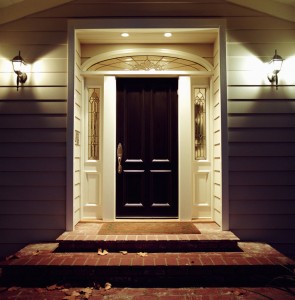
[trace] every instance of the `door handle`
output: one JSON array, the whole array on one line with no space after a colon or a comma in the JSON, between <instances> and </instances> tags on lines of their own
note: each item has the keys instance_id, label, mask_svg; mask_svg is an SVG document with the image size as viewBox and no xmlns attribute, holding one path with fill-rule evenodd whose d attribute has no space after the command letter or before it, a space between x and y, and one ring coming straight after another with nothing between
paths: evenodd
<instances>
[{"instance_id":1,"label":"door handle","mask_svg":"<svg viewBox=\"0 0 295 300\"><path fill-rule=\"evenodd\" d=\"M117 149L117 156L118 164L118 168L117 170L118 174L121 174L123 170L122 165L123 149L122 145L123 144L119 143Z\"/></svg>"}]
</instances>

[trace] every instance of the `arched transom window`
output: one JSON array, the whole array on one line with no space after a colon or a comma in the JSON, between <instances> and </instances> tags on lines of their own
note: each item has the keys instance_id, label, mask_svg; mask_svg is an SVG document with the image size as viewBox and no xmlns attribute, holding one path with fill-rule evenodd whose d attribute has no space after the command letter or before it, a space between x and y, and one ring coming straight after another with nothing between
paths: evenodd
<instances>
[{"instance_id":1,"label":"arched transom window","mask_svg":"<svg viewBox=\"0 0 295 300\"><path fill-rule=\"evenodd\" d=\"M136 55L130 56L118 57L101 61L94 64L88 68L88 71L115 71L113 70L122 71L206 71L205 67L193 61L176 57L155 55Z\"/></svg>"}]
</instances>

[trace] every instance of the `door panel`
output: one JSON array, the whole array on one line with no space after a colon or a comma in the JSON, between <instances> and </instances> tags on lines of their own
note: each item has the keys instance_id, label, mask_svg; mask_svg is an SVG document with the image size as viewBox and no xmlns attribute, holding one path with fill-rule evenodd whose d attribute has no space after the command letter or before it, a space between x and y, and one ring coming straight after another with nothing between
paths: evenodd
<instances>
[{"instance_id":1,"label":"door panel","mask_svg":"<svg viewBox=\"0 0 295 300\"><path fill-rule=\"evenodd\" d=\"M177 90L178 86L178 80L173 78L168 79L158 78L117 78L117 144L122 143L123 147L123 157L122 162L123 172L116 175L116 217L178 217L178 211L178 102Z\"/></svg>"}]
</instances>

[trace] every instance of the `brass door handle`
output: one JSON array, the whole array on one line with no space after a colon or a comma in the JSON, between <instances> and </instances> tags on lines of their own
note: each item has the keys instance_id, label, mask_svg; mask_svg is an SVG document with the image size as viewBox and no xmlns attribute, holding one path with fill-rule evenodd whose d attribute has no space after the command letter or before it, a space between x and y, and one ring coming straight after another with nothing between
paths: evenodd
<instances>
[{"instance_id":1,"label":"brass door handle","mask_svg":"<svg viewBox=\"0 0 295 300\"><path fill-rule=\"evenodd\" d=\"M122 145L123 144L119 143L117 148L117 152L118 166L118 170L117 168L118 174L121 174L123 170L122 165L123 149Z\"/></svg>"}]
</instances>

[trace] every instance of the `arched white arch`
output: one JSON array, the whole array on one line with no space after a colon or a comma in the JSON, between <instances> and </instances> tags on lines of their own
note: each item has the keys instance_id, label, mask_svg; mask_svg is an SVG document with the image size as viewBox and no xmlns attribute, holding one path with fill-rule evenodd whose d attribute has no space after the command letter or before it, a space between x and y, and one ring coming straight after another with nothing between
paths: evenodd
<instances>
[{"instance_id":1,"label":"arched white arch","mask_svg":"<svg viewBox=\"0 0 295 300\"><path fill-rule=\"evenodd\" d=\"M185 52L171 49L155 48L148 49L144 48L132 48L130 49L124 49L116 50L99 54L92 57L83 63L81 67L81 71L87 71L90 67L96 63L109 59L120 57L130 56L135 55L161 55L174 57L189 60L194 62L204 67L208 72L213 71L213 65L203 58L197 55L192 54Z\"/></svg>"}]
</instances>

